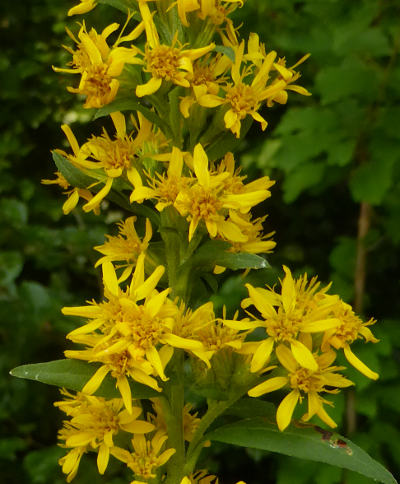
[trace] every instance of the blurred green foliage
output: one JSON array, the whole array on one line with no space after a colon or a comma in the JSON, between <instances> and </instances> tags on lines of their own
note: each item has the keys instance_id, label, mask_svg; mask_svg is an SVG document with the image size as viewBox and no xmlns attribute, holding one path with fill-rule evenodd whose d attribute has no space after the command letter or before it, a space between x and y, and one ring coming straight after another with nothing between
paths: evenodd
<instances>
[{"instance_id":1,"label":"blurred green foliage","mask_svg":"<svg viewBox=\"0 0 400 484\"><path fill-rule=\"evenodd\" d=\"M303 73L302 84L313 93L312 99L292 95L287 106L278 106L264 114L271 124L263 135L256 126L241 147L240 156L245 169L255 176L265 172L278 181L271 198L259 211L269 213L266 230L276 230L277 250L268 258L274 269L250 274L251 282L274 284L283 262L299 273L318 274L323 281L333 280L333 290L351 303L354 298L354 276L357 247L357 228L361 202L372 206L371 227L363 243L367 250L367 274L363 313L379 320L373 331L382 341L365 349L361 343L355 350L362 360L382 375L378 382L370 382L349 368L349 375L358 385L354 403L357 420L354 433L349 437L396 474L400 475L400 312L399 284L400 255L400 61L400 6L398 0L267 0L247 0L245 7L234 14L237 22L244 22L241 33L257 32L268 47L286 55L289 66L309 51L312 55L300 69ZM58 190L40 185L41 178L51 178L53 169L49 150L65 144L60 123L90 119L64 89L69 80L51 71L50 65L65 65L67 56L59 46L65 42L66 11L72 4L67 0L32 0L28 2L2 1L0 7L0 84L1 88L0 145L0 215L3 223L0 238L0 428L0 483L58 484L64 482L56 461L64 452L55 445L60 416L51 403L59 396L54 388L8 377L8 371L16 365L59 358L65 346L65 334L74 324L60 315L60 308L99 296L98 273L93 268L95 256L90 247L101 242L112 221L119 218L110 213L107 219L78 213L64 217L61 211L62 198ZM203 464L223 476L222 484L230 484L242 477L249 484L342 483L342 471L323 465L250 450L245 452L218 444L207 450ZM127 481L111 466L107 479L99 477L92 461L82 463L76 484L97 483L121 484ZM225 280L214 303L234 307L245 293L240 275ZM336 397L332 417L341 423L341 432L346 434L346 411L353 413L343 394ZM355 484L369 481L349 472L344 482ZM106 24L101 6L89 15Z\"/></svg>"}]
</instances>

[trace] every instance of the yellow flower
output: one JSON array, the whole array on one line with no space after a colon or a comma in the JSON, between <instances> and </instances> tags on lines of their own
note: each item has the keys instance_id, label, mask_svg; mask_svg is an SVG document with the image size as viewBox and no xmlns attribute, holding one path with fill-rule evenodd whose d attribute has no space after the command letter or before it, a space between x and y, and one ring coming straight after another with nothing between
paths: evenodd
<instances>
[{"instance_id":1,"label":"yellow flower","mask_svg":"<svg viewBox=\"0 0 400 484\"><path fill-rule=\"evenodd\" d=\"M169 162L166 174L155 173L155 176L148 176L150 186L137 187L131 194L130 201L141 201L144 199L157 199L156 209L161 212L168 206L174 203L179 192L187 187L190 182L190 178L182 176L182 172L184 163L184 153L174 146L171 153L157 155L153 156L154 160Z\"/></svg>"},{"instance_id":2,"label":"yellow flower","mask_svg":"<svg viewBox=\"0 0 400 484\"><path fill-rule=\"evenodd\" d=\"M208 474L208 471L204 470L200 470L188 476L186 476L181 480L180 484L219 484L219 480L217 476ZM247 484L243 481L239 481L235 484Z\"/></svg>"},{"instance_id":3,"label":"yellow flower","mask_svg":"<svg viewBox=\"0 0 400 484\"><path fill-rule=\"evenodd\" d=\"M301 402L306 394L308 402L308 412L303 416L303 420L310 420L315 414L324 422L331 427L336 427L336 424L327 413L324 408L324 404L332 405L332 403L322 398L319 394L323 392L330 393L338 393L338 389L347 387L353 385L353 382L345 378L337 372L345 367L331 366L336 357L336 353L332 351L324 353L320 356L316 356L317 367L314 371L303 367L299 365L289 348L283 345L279 345L276 349L276 353L279 360L288 373L288 376L279 376L271 378L256 386L248 392L249 396L257 397L279 389L288 384L292 391L283 399L278 408L276 416L278 427L282 431L289 425L295 408L298 402Z\"/></svg>"},{"instance_id":4,"label":"yellow flower","mask_svg":"<svg viewBox=\"0 0 400 484\"><path fill-rule=\"evenodd\" d=\"M234 328L247 330L258 327L265 327L267 338L260 342L246 343L254 349L251 361L251 372L257 372L262 370L269 360L276 344L283 343L289 345L294 358L302 366L312 371L317 371L318 364L309 348L298 338L302 334L322 333L327 330L336 327L340 324L340 320L331 315L331 307L338 299L333 297L326 298L325 293L330 286L318 290L318 284L315 277L308 282L307 275L303 275L297 281L293 280L290 270L284 266L285 276L281 284L281 294L276 293L272 289L256 288L249 284L246 284L250 297L242 301L242 307L246 308L252 304L259 311L261 318L253 317L253 321L224 322Z\"/></svg>"},{"instance_id":5,"label":"yellow flower","mask_svg":"<svg viewBox=\"0 0 400 484\"><path fill-rule=\"evenodd\" d=\"M369 378L375 380L380 376L377 373L369 369L351 350L350 345L357 339L362 338L367 342L377 343L379 340L374 337L368 326L375 324L375 320L371 318L369 321L364 323L354 312L351 306L340 300L333 308L334 315L340 320L341 324L334 328L329 329L325 332L321 346L323 350L327 350L332 346L336 349L343 349L345 356L350 364L363 374Z\"/></svg>"},{"instance_id":6,"label":"yellow flower","mask_svg":"<svg viewBox=\"0 0 400 484\"><path fill-rule=\"evenodd\" d=\"M122 36L124 30L131 17L129 17L117 40L111 48L107 45L107 38L120 27L116 22L108 26L99 35L93 27L88 33L84 21L78 33L78 38L67 28L67 33L77 45L77 50L65 47L72 56L71 68L52 68L57 72L82 75L78 88L68 87L68 91L86 96L85 108L99 108L111 102L115 97L119 88L119 83L118 79L126 63L136 64L140 62L136 57L138 50L133 47L129 48L119 47L120 43L136 39L143 31L144 25L140 24L128 35Z\"/></svg>"},{"instance_id":7,"label":"yellow flower","mask_svg":"<svg viewBox=\"0 0 400 484\"><path fill-rule=\"evenodd\" d=\"M106 235L107 241L102 245L93 248L104 255L96 262L95 267L107 262L124 261L127 263L119 267L126 267L118 282L121 282L127 279L131 274L138 257L142 253L146 252L150 240L152 236L152 229L150 221L146 218L146 232L143 240L140 240L135 228L136 217L132 216L127 218L125 221L119 222L119 236L114 236Z\"/></svg>"},{"instance_id":8,"label":"yellow flower","mask_svg":"<svg viewBox=\"0 0 400 484\"><path fill-rule=\"evenodd\" d=\"M225 97L221 97L209 94L200 95L197 100L200 105L206 107L215 107L225 104L229 107L224 116L225 127L230 130L238 137L240 137L241 121L250 115L257 121L261 123L262 130L265 130L267 126L267 121L257 113L263 103L277 88L272 89L266 85L269 80L272 67L277 52L271 51L265 58L257 73L250 84L243 81L252 73L254 65L242 67L245 44L243 40L240 45L235 50L235 62L232 67L231 74L233 83L222 87L225 92Z\"/></svg>"},{"instance_id":9,"label":"yellow flower","mask_svg":"<svg viewBox=\"0 0 400 484\"><path fill-rule=\"evenodd\" d=\"M180 103L180 111L185 118L188 118L190 114L190 109L196 102L198 98L207 94L217 95L222 84L226 81L225 74L232 65L232 61L224 54L213 54L212 56L209 54L193 63L193 73L188 73L187 78L193 91L191 95L182 97Z\"/></svg>"},{"instance_id":10,"label":"yellow flower","mask_svg":"<svg viewBox=\"0 0 400 484\"><path fill-rule=\"evenodd\" d=\"M295 84L293 83L300 78L301 74L295 71L295 68L309 58L310 54L305 54L297 63L286 69L286 62L285 58L279 59L273 66L275 70L280 74L274 81L271 86L277 88L277 90L274 95L269 96L267 103L268 107L272 106L275 101L281 104L286 104L288 97L287 91L293 91L305 96L311 96L311 93L301 86Z\"/></svg>"},{"instance_id":11,"label":"yellow flower","mask_svg":"<svg viewBox=\"0 0 400 484\"><path fill-rule=\"evenodd\" d=\"M164 266L158 266L148 278L144 279L144 263L145 253L138 256L136 267L130 285L126 290L122 290L119 286L116 274L111 262L105 262L102 266L105 297L108 299L100 304L92 303L88 306L63 308L63 314L83 317L90 320L87 324L72 331L67 337L73 341L87 346L85 350L70 350L65 352L66 357L101 363L100 367L86 384L82 391L91 394L97 390L108 373L117 380L116 384L120 392L127 410L131 412L131 393L128 376L135 381L149 386L158 391L162 391L155 376L164 381L168 380L164 370L173 353L174 348L193 349L202 349L201 343L173 335L172 330L177 309L176 305L167 298L170 288L159 293L155 289L164 272Z\"/></svg>"},{"instance_id":12,"label":"yellow flower","mask_svg":"<svg viewBox=\"0 0 400 484\"><path fill-rule=\"evenodd\" d=\"M77 205L79 201L79 198L83 198L86 202L90 202L92 200L93 196L89 190L81 188L73 188L69 191L70 184L60 172L56 172L56 179L51 180L45 179L41 180L41 183L47 185L51 185L53 184L61 186L65 190L63 193L68 196L62 207L63 213L66 215L70 213ZM99 207L95 207L94 212L95 214L99 214Z\"/></svg>"},{"instance_id":13,"label":"yellow flower","mask_svg":"<svg viewBox=\"0 0 400 484\"><path fill-rule=\"evenodd\" d=\"M145 83L137 86L136 91L136 96L141 97L155 93L161 86L163 80L184 87L191 87L187 77L187 73L193 72L193 61L201 57L214 49L215 45L213 42L207 46L196 49L184 49L183 46L178 46L177 34L174 36L171 45L160 44L159 37L149 8L146 1L139 0L139 7L142 16L146 31L147 41L144 54L145 71L151 73L151 78Z\"/></svg>"},{"instance_id":14,"label":"yellow flower","mask_svg":"<svg viewBox=\"0 0 400 484\"><path fill-rule=\"evenodd\" d=\"M194 433L198 426L200 422L200 418L197 417L198 413L192 413L192 406L190 403L186 403L183 408L182 412L183 432L183 436L185 441L191 442ZM162 406L157 398L152 399L153 407L154 412L155 410L155 415L149 413L151 421L157 429L167 432L167 427Z\"/></svg>"},{"instance_id":15,"label":"yellow flower","mask_svg":"<svg viewBox=\"0 0 400 484\"><path fill-rule=\"evenodd\" d=\"M193 167L196 177L189 187L180 191L175 201L174 205L178 212L190 222L189 229L189 240L191 240L200 222L204 223L208 232L212 238L219 236L233 242L246 242L247 238L236 224L227 219L230 210L246 213L253 207L270 196L268 189L271 183L267 177L260 179L258 183L245 185L240 182L240 188L234 191L231 184L232 174L228 169L220 172L210 172L208 166L208 158L201 144L197 144L194 149L193 160Z\"/></svg>"},{"instance_id":16,"label":"yellow flower","mask_svg":"<svg viewBox=\"0 0 400 484\"><path fill-rule=\"evenodd\" d=\"M232 82L221 88L226 92L224 97L203 92L198 92L196 96L199 104L205 107L215 107L227 104L227 110L224 115L225 127L240 138L241 121L249 115L261 124L262 131L266 129L268 123L258 112L264 102L269 106L276 102L286 102L287 96L285 89L289 89L304 95L309 95L308 91L296 85L289 85L301 76L292 69L305 60L307 56L303 57L296 65L288 69L284 65L284 60L275 61L277 55L274 50L266 54L264 46L258 42L258 36L252 34L248 42L248 53L244 54L245 44L244 40L237 46L231 46L235 51L235 61L231 70ZM271 76L276 72L275 80Z\"/></svg>"},{"instance_id":17,"label":"yellow flower","mask_svg":"<svg viewBox=\"0 0 400 484\"><path fill-rule=\"evenodd\" d=\"M152 126L143 116L139 115L140 126L135 138L133 132L127 135L125 117L121 112L115 112L110 114L117 133L112 140L104 128L102 136L94 136L80 147L72 131L68 125L61 126L73 150L73 155L64 154L72 164L91 176L99 180L95 185L101 181L105 184L90 201L83 206L83 210L88 212L97 208L110 191L114 181L118 178L128 182L127 188L133 185L134 188L143 186L140 173L142 152L144 143L150 138Z\"/></svg>"},{"instance_id":18,"label":"yellow flower","mask_svg":"<svg viewBox=\"0 0 400 484\"><path fill-rule=\"evenodd\" d=\"M189 23L187 19L187 14L197 11L197 17L203 20L208 19L216 25L222 25L227 19L227 17L236 7L238 3L241 7L243 4L243 0L177 0L176 2L179 16L183 25L188 27Z\"/></svg>"},{"instance_id":19,"label":"yellow flower","mask_svg":"<svg viewBox=\"0 0 400 484\"><path fill-rule=\"evenodd\" d=\"M70 16L78 14L83 14L88 12L94 9L97 5L97 1L95 0L81 0L79 4L71 8L68 12L68 16Z\"/></svg>"},{"instance_id":20,"label":"yellow flower","mask_svg":"<svg viewBox=\"0 0 400 484\"><path fill-rule=\"evenodd\" d=\"M114 446L113 438L122 431L130 433L141 434L150 432L154 429L154 425L148 422L137 420L142 411L140 407L134 406L130 414L124 409L122 399L116 398L109 400L99 397L91 396L78 392L75 396L65 390L60 392L66 397L64 401L56 402L54 405L67 414L70 419L63 422L63 428L59 431L60 446L72 449L59 461L64 473L68 475L67 482L71 481L77 472L82 455L90 450L97 452L97 466L100 474L104 474L107 467L111 450Z\"/></svg>"},{"instance_id":21,"label":"yellow flower","mask_svg":"<svg viewBox=\"0 0 400 484\"><path fill-rule=\"evenodd\" d=\"M263 233L263 225L262 225L266 218L266 216L252 220L250 214L241 214L231 211L230 216L231 221L236 224L247 238L247 242L234 242L229 250L231 252L245 252L255 254L260 254L271 253L274 248L275 248L276 244L271 238L275 232L271 232L266 234Z\"/></svg>"},{"instance_id":22,"label":"yellow flower","mask_svg":"<svg viewBox=\"0 0 400 484\"><path fill-rule=\"evenodd\" d=\"M194 473L188 476L186 476L182 479L180 484L219 484L219 480L217 476L208 474L208 470L199 470Z\"/></svg>"},{"instance_id":23,"label":"yellow flower","mask_svg":"<svg viewBox=\"0 0 400 484\"><path fill-rule=\"evenodd\" d=\"M142 435L133 435L132 444L134 450L132 453L124 449L117 447L111 448L111 454L119 460L125 463L133 472L138 477L147 480L155 478L157 469L165 464L176 451L172 448L162 451L163 445L169 437L161 431L157 431L153 438L149 441ZM135 480L131 484L139 482Z\"/></svg>"}]
</instances>

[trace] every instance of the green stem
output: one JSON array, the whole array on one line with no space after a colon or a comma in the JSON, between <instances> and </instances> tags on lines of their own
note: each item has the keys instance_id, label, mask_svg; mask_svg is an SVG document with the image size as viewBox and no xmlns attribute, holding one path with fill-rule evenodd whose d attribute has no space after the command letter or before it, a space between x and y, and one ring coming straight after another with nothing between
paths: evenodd
<instances>
[{"instance_id":1,"label":"green stem","mask_svg":"<svg viewBox=\"0 0 400 484\"><path fill-rule=\"evenodd\" d=\"M175 350L174 360L171 365L172 374L170 380L165 388L166 397L161 399L168 435L168 446L175 449L175 453L170 459L167 464L167 477L163 484L179 484L184 476L185 456L185 446L183 424L184 390L184 386L182 370L184 354L182 350Z\"/></svg>"},{"instance_id":2,"label":"green stem","mask_svg":"<svg viewBox=\"0 0 400 484\"><path fill-rule=\"evenodd\" d=\"M205 440L204 435L210 426L219 416L225 412L225 410L242 397L245 392L242 391L231 396L228 400L211 402L207 411L201 419L199 425L194 434L187 451L187 456L184 475L191 474L194 470Z\"/></svg>"}]
</instances>

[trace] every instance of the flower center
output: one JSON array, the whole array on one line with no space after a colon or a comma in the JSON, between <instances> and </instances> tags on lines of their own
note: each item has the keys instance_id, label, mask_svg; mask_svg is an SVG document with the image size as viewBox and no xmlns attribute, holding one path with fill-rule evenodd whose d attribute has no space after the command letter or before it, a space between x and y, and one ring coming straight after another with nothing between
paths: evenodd
<instances>
[{"instance_id":1,"label":"flower center","mask_svg":"<svg viewBox=\"0 0 400 484\"><path fill-rule=\"evenodd\" d=\"M290 380L290 384L293 389L297 389L306 393L313 392L321 392L323 389L323 383L320 378L318 374L314 373L309 370L305 368L301 368L290 374L289 378Z\"/></svg>"},{"instance_id":2,"label":"flower center","mask_svg":"<svg viewBox=\"0 0 400 484\"><path fill-rule=\"evenodd\" d=\"M258 110L259 104L252 87L244 84L240 82L238 85L228 88L226 96L226 100L230 102L232 110L237 114L238 114L240 119L242 119L246 117L248 113Z\"/></svg>"},{"instance_id":3,"label":"flower center","mask_svg":"<svg viewBox=\"0 0 400 484\"><path fill-rule=\"evenodd\" d=\"M90 142L90 148L94 158L98 159L102 163L105 170L118 170L129 169L131 165L131 159L134 155L135 152L133 148L131 140L127 137L123 138L119 138L112 140L105 133L100 137L93 138ZM114 176L120 176L120 171L118 174L114 174ZM112 172L107 175L113 176Z\"/></svg>"},{"instance_id":4,"label":"flower center","mask_svg":"<svg viewBox=\"0 0 400 484\"><path fill-rule=\"evenodd\" d=\"M297 337L301 321L299 318L297 318L292 315L289 316L281 311L281 308L279 308L278 313L275 319L271 320L267 320L267 326L266 330L269 336L275 339L275 341L285 341L289 342Z\"/></svg>"},{"instance_id":5,"label":"flower center","mask_svg":"<svg viewBox=\"0 0 400 484\"><path fill-rule=\"evenodd\" d=\"M208 220L213 218L218 212L222 207L222 201L218 200L217 196L208 189L206 189L200 186L192 187L192 196L190 212L193 218L198 219Z\"/></svg>"},{"instance_id":6,"label":"flower center","mask_svg":"<svg viewBox=\"0 0 400 484\"><path fill-rule=\"evenodd\" d=\"M110 85L112 77L107 74L108 65L104 64L96 65L89 66L84 70L87 74L84 80L82 88L82 93L90 97L96 97L100 98L104 97L109 94L111 90Z\"/></svg>"},{"instance_id":7,"label":"flower center","mask_svg":"<svg viewBox=\"0 0 400 484\"><path fill-rule=\"evenodd\" d=\"M160 45L150 50L147 50L145 56L147 64L147 69L151 72L154 77L162 78L168 81L174 80L176 76L179 66L180 50L176 48L164 45Z\"/></svg>"},{"instance_id":8,"label":"flower center","mask_svg":"<svg viewBox=\"0 0 400 484\"><path fill-rule=\"evenodd\" d=\"M161 319L155 316L150 317L147 312L145 307L135 305L122 311L120 317L120 321L116 323L116 328L122 337L128 340L130 344L129 352L134 356L139 357L143 355L147 349L149 349L158 343L164 331L164 327Z\"/></svg>"}]
</instances>

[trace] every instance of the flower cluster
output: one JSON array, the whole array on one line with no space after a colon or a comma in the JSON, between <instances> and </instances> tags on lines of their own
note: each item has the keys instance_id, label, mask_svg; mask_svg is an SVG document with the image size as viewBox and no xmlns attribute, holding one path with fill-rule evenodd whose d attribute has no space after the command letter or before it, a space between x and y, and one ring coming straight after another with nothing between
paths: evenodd
<instances>
[{"instance_id":1,"label":"flower cluster","mask_svg":"<svg viewBox=\"0 0 400 484\"><path fill-rule=\"evenodd\" d=\"M102 269L103 299L88 301L86 305L63 308L62 313L84 320L66 338L80 347L65 350L66 359L79 360L92 371L76 395L63 390L64 400L55 403L67 416L59 435L60 445L68 451L59 461L69 483L76 474L83 454L97 452L98 473L104 474L111 455L133 471L133 484L162 482L218 484L217 477L195 467L202 447L210 445L206 432L217 417L246 394L257 397L276 390L289 390L277 409L276 422L282 432L290 423L296 406L307 397L307 410L301 418L306 422L316 415L331 428L336 425L323 406L332 404L323 396L354 384L340 373L345 367L334 362L341 353L358 370L372 380L379 377L355 355L350 347L356 339L377 342L368 327L375 321L363 322L347 304L305 274L295 281L287 266L280 290L246 284L248 295L233 316L218 315L210 298L217 287L219 274L228 269L250 270L267 267L262 255L274 250L273 232L264 232L265 215L255 217L251 211L269 198L274 182L266 175L250 181L236 164L233 151L254 120L265 130L268 123L259 110L286 103L291 92L309 96L309 91L297 84L300 74L296 69L308 56L291 66L274 51L268 51L255 32L244 40L228 15L244 3L240 0L123 0L109 3L126 12L128 18L122 28L113 22L99 33L82 20L76 33L66 30L74 45L65 48L72 57L67 68L54 67L55 71L79 76L79 83L67 89L84 101L84 109L97 109L95 117L104 117L103 129L80 144L68 124L61 125L70 147L55 151L56 178L42 183L59 185L68 197L62 208L67 215L83 200L82 210L97 214L107 207L106 198L128 213L118 224L118 233L106 235L104 243L93 248L102 255L95 264ZM99 6L97 0L83 0L69 10L68 15L86 14ZM187 394L199 392L195 401L185 401ZM107 395L105 381L117 390Z\"/></svg>"},{"instance_id":2,"label":"flower cluster","mask_svg":"<svg viewBox=\"0 0 400 484\"><path fill-rule=\"evenodd\" d=\"M242 307L254 306L257 311L257 315L247 312L251 317L249 321L242 322L238 321L224 322L230 326L247 330L261 328L265 331L265 337L261 342L245 342L241 351L251 355L251 372L265 373L272 359L278 366L278 370L273 371L280 376L272 376L248 391L250 396L257 397L287 386L292 390L282 401L277 410L277 425L282 431L288 426L297 403L307 396L308 410L302 419L307 421L316 414L327 424L332 427L337 426L324 409L323 404L332 404L319 395L322 393L337 393L340 389L354 384L337 372L346 368L342 366L331 366L337 355L335 349L342 349L349 363L368 378L377 379L378 374L369 369L350 349L350 345L357 339L362 338L367 342L377 342L368 327L374 323L372 319L366 323L356 316L349 305L345 303L337 296L327 294L329 285L321 289L316 277L308 281L306 273L295 281L288 267L284 267L285 276L281 283L281 294L277 293L273 288L261 288L246 284L250 296L242 301Z\"/></svg>"}]
</instances>

